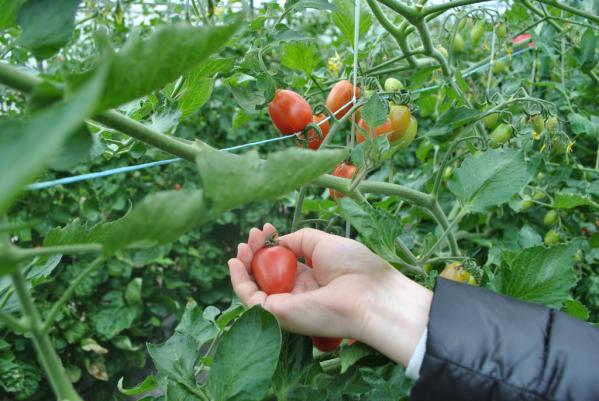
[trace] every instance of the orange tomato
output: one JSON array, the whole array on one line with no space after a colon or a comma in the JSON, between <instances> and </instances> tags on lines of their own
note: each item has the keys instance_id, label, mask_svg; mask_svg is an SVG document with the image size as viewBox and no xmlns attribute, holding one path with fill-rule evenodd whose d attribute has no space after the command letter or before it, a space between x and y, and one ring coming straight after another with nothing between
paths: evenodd
<instances>
[{"instance_id":1,"label":"orange tomato","mask_svg":"<svg viewBox=\"0 0 599 401\"><path fill-rule=\"evenodd\" d=\"M393 134L392 123L389 117L386 122L378 127L373 131L366 123L363 119L360 119L358 125L366 131L370 135L375 137L385 134L389 136ZM357 142L360 143L364 142L365 138L360 130L358 130L357 137Z\"/></svg>"},{"instance_id":2,"label":"orange tomato","mask_svg":"<svg viewBox=\"0 0 599 401\"><path fill-rule=\"evenodd\" d=\"M345 162L337 165L332 174L335 176L343 178L351 179L355 176L356 172L356 166ZM331 199L336 200L340 198L347 196L341 192L329 188L329 191Z\"/></svg>"},{"instance_id":3,"label":"orange tomato","mask_svg":"<svg viewBox=\"0 0 599 401\"><path fill-rule=\"evenodd\" d=\"M342 80L335 84L331 90L327 98L326 103L327 108L339 119L343 117L353 106L350 102L353 98L354 87L352 83L346 80ZM360 98L361 95L360 88L356 88L356 98Z\"/></svg>"},{"instance_id":4,"label":"orange tomato","mask_svg":"<svg viewBox=\"0 0 599 401\"><path fill-rule=\"evenodd\" d=\"M322 137L319 137L318 133L313 129L308 132L308 148L315 150L319 149L319 148L326 137L330 129L330 125L328 120L321 124L320 125L321 130L322 134ZM312 122L316 124L328 118L324 114L313 115Z\"/></svg>"},{"instance_id":5,"label":"orange tomato","mask_svg":"<svg viewBox=\"0 0 599 401\"><path fill-rule=\"evenodd\" d=\"M389 141L392 142L402 139L406 133L410 122L411 114L409 107L402 105L396 105L392 104L390 108L388 117L391 122L391 125L393 132L389 137Z\"/></svg>"}]
</instances>

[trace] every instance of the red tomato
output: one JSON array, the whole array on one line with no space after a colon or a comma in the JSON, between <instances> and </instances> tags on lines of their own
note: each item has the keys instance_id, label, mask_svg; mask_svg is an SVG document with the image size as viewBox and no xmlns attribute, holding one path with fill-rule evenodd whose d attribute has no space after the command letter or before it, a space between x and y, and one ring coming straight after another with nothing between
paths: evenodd
<instances>
[{"instance_id":1,"label":"red tomato","mask_svg":"<svg viewBox=\"0 0 599 401\"><path fill-rule=\"evenodd\" d=\"M335 176L350 179L352 179L356 173L356 167L351 164L343 162L337 166L334 170L332 174ZM336 200L346 196L343 193L329 188L329 192L332 200Z\"/></svg>"},{"instance_id":2,"label":"red tomato","mask_svg":"<svg viewBox=\"0 0 599 401\"><path fill-rule=\"evenodd\" d=\"M328 120L323 123L320 126L322 133L322 138L318 136L318 133L314 130L310 130L308 133L308 146L310 149L317 150L320 146L326 137L329 131L330 127L329 121ZM317 124L321 121L325 120L327 117L323 113L318 115L314 115L312 121L313 123Z\"/></svg>"},{"instance_id":3,"label":"red tomato","mask_svg":"<svg viewBox=\"0 0 599 401\"><path fill-rule=\"evenodd\" d=\"M515 37L512 39L512 43L517 46L518 45L523 44L529 41L531 42L527 45L533 49L536 46L534 42L530 40L532 35L529 33L525 33Z\"/></svg>"},{"instance_id":4,"label":"red tomato","mask_svg":"<svg viewBox=\"0 0 599 401\"><path fill-rule=\"evenodd\" d=\"M322 352L330 352L336 350L342 342L342 338L338 338L320 337L314 336L311 337L313 345Z\"/></svg>"},{"instance_id":5,"label":"red tomato","mask_svg":"<svg viewBox=\"0 0 599 401\"><path fill-rule=\"evenodd\" d=\"M352 108L353 104L348 104L353 98L354 87L352 83L346 80L342 80L335 84L328 95L326 103L327 108L334 114L336 118L340 119ZM360 88L356 88L356 98L360 98L361 95Z\"/></svg>"},{"instance_id":6,"label":"red tomato","mask_svg":"<svg viewBox=\"0 0 599 401\"><path fill-rule=\"evenodd\" d=\"M312 260L311 257L307 256L305 258L305 263L308 267L312 268L313 266Z\"/></svg>"},{"instance_id":7,"label":"red tomato","mask_svg":"<svg viewBox=\"0 0 599 401\"><path fill-rule=\"evenodd\" d=\"M391 120L388 118L386 122L382 125L378 127L371 133L371 128L367 125L363 119L359 120L358 125L371 135L378 136L386 134L390 135L393 133L392 124ZM365 138L362 133L358 130L356 138L358 143L361 143L365 141Z\"/></svg>"},{"instance_id":8,"label":"red tomato","mask_svg":"<svg viewBox=\"0 0 599 401\"><path fill-rule=\"evenodd\" d=\"M289 293L294 288L297 268L297 259L295 254L287 248L281 245L262 248L255 253L251 264L252 272L261 290L268 294Z\"/></svg>"},{"instance_id":9,"label":"red tomato","mask_svg":"<svg viewBox=\"0 0 599 401\"><path fill-rule=\"evenodd\" d=\"M292 134L303 130L312 120L312 108L304 98L298 94L290 90L284 90L278 89L275 94L274 98L269 105L269 114L275 126L284 134Z\"/></svg>"}]
</instances>

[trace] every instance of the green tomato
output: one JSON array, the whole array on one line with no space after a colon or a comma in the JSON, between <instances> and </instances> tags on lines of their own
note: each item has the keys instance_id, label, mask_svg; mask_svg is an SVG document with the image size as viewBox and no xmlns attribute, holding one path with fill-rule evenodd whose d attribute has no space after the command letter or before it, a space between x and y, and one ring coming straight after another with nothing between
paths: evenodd
<instances>
[{"instance_id":1,"label":"green tomato","mask_svg":"<svg viewBox=\"0 0 599 401\"><path fill-rule=\"evenodd\" d=\"M525 194L522 198L521 204L522 210L524 210L530 208L533 204L533 202L530 196L526 195Z\"/></svg>"},{"instance_id":2,"label":"green tomato","mask_svg":"<svg viewBox=\"0 0 599 401\"><path fill-rule=\"evenodd\" d=\"M506 36L507 32L507 28L505 24L503 23L499 23L496 27L496 34L498 38L503 38Z\"/></svg>"},{"instance_id":3,"label":"green tomato","mask_svg":"<svg viewBox=\"0 0 599 401\"><path fill-rule=\"evenodd\" d=\"M443 176L442 177L444 181L448 181L451 177L453 172L453 170L452 166L446 166L446 167L443 172Z\"/></svg>"},{"instance_id":4,"label":"green tomato","mask_svg":"<svg viewBox=\"0 0 599 401\"><path fill-rule=\"evenodd\" d=\"M533 196L533 199L538 200L543 200L546 196L544 192L542 191L536 191Z\"/></svg>"},{"instance_id":5,"label":"green tomato","mask_svg":"<svg viewBox=\"0 0 599 401\"><path fill-rule=\"evenodd\" d=\"M470 38L473 44L476 45L479 43L483 36L485 31L484 23L481 21L477 21L474 26L470 32Z\"/></svg>"},{"instance_id":6,"label":"green tomato","mask_svg":"<svg viewBox=\"0 0 599 401\"><path fill-rule=\"evenodd\" d=\"M465 47L464 40L461 34L457 33L455 36L453 44L453 51L459 53L463 52Z\"/></svg>"},{"instance_id":7,"label":"green tomato","mask_svg":"<svg viewBox=\"0 0 599 401\"><path fill-rule=\"evenodd\" d=\"M584 256L581 250L579 249L578 249L575 255L574 260L579 263L583 261L584 260L583 257Z\"/></svg>"},{"instance_id":8,"label":"green tomato","mask_svg":"<svg viewBox=\"0 0 599 401\"><path fill-rule=\"evenodd\" d=\"M543 221L544 225L548 226L552 226L553 225L557 222L558 216L557 212L554 210L549 210L545 215L543 219Z\"/></svg>"},{"instance_id":9,"label":"green tomato","mask_svg":"<svg viewBox=\"0 0 599 401\"><path fill-rule=\"evenodd\" d=\"M543 118L540 114L538 114L531 117L530 121L534 131L538 133L540 133L544 130L545 126L545 122Z\"/></svg>"},{"instance_id":10,"label":"green tomato","mask_svg":"<svg viewBox=\"0 0 599 401\"><path fill-rule=\"evenodd\" d=\"M493 65L492 70L494 74L501 74L506 71L507 67L507 63L503 60L497 60Z\"/></svg>"},{"instance_id":11,"label":"green tomato","mask_svg":"<svg viewBox=\"0 0 599 401\"><path fill-rule=\"evenodd\" d=\"M497 126L493 131L491 135L491 146L497 147L508 142L511 137L513 133L513 127L510 125L502 123Z\"/></svg>"},{"instance_id":12,"label":"green tomato","mask_svg":"<svg viewBox=\"0 0 599 401\"><path fill-rule=\"evenodd\" d=\"M540 173L537 173L536 177L537 181L543 181L545 177L545 174L542 172L538 172Z\"/></svg>"},{"instance_id":13,"label":"green tomato","mask_svg":"<svg viewBox=\"0 0 599 401\"><path fill-rule=\"evenodd\" d=\"M397 92L403 89L404 89L404 87L402 83L399 79L394 78L390 77L392 78L387 78L384 84L384 90L387 92Z\"/></svg>"},{"instance_id":14,"label":"green tomato","mask_svg":"<svg viewBox=\"0 0 599 401\"><path fill-rule=\"evenodd\" d=\"M551 245L559 243L561 239L560 235L554 230L552 229L548 231L547 232L544 238L544 243L547 245Z\"/></svg>"},{"instance_id":15,"label":"green tomato","mask_svg":"<svg viewBox=\"0 0 599 401\"><path fill-rule=\"evenodd\" d=\"M546 129L550 132L554 132L559 125L559 122L556 116L551 116L546 120L545 125Z\"/></svg>"},{"instance_id":16,"label":"green tomato","mask_svg":"<svg viewBox=\"0 0 599 401\"><path fill-rule=\"evenodd\" d=\"M440 53L446 58L448 58L448 53L447 49L443 46L442 45L438 45L437 48Z\"/></svg>"},{"instance_id":17,"label":"green tomato","mask_svg":"<svg viewBox=\"0 0 599 401\"><path fill-rule=\"evenodd\" d=\"M483 122L484 126L488 129L492 129L496 128L499 122L499 113L492 113L487 115L483 118Z\"/></svg>"}]
</instances>

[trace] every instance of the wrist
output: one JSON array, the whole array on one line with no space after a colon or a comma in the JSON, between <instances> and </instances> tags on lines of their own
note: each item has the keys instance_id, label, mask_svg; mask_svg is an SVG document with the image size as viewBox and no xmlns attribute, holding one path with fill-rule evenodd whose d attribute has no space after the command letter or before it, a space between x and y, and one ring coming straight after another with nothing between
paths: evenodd
<instances>
[{"instance_id":1,"label":"wrist","mask_svg":"<svg viewBox=\"0 0 599 401\"><path fill-rule=\"evenodd\" d=\"M388 275L374 285L368 297L371 301L364 304L368 306L364 312L363 328L357 337L362 341L376 349L390 358L406 367L417 346L419 340L427 326L433 293L424 287L406 277L394 269L389 271Z\"/></svg>"}]
</instances>

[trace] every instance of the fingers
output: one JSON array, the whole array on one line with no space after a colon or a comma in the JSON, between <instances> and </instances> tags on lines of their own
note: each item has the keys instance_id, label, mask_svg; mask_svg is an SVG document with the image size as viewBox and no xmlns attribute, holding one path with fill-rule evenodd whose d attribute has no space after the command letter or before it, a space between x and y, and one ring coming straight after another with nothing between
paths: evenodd
<instances>
[{"instance_id":1,"label":"fingers","mask_svg":"<svg viewBox=\"0 0 599 401\"><path fill-rule=\"evenodd\" d=\"M232 285L236 294L245 305L249 307L259 304L263 304L266 298L266 294L258 288L257 284L252 280L244 263L240 260L236 258L232 258L228 262Z\"/></svg>"},{"instance_id":2,"label":"fingers","mask_svg":"<svg viewBox=\"0 0 599 401\"><path fill-rule=\"evenodd\" d=\"M245 266L248 273L252 272L251 271L251 263L253 258L253 254L252 250L248 244L244 243L240 243L238 246L237 259L239 259Z\"/></svg>"},{"instance_id":3,"label":"fingers","mask_svg":"<svg viewBox=\"0 0 599 401\"><path fill-rule=\"evenodd\" d=\"M280 237L280 243L290 249L299 257L311 257L317 244L321 241L327 240L334 236L325 232L309 228L304 228L297 231Z\"/></svg>"}]
</instances>

